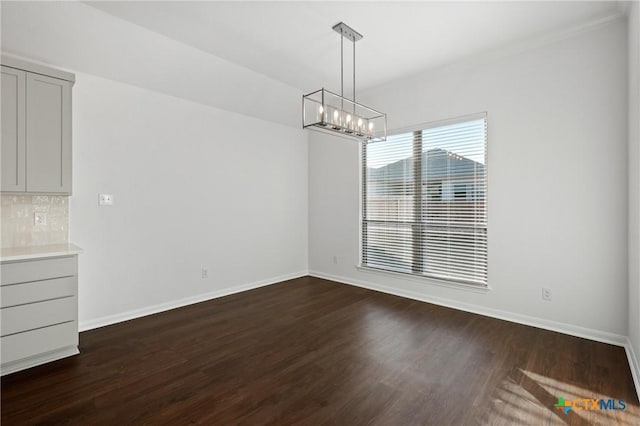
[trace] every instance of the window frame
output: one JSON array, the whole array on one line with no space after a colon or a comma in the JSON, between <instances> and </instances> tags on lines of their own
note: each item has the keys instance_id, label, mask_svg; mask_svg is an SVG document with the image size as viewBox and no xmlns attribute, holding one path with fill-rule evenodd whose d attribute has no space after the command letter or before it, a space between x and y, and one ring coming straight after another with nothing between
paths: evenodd
<instances>
[{"instance_id":1,"label":"window frame","mask_svg":"<svg viewBox=\"0 0 640 426\"><path fill-rule=\"evenodd\" d=\"M366 193L365 157L366 143L363 143L359 150L359 218L358 263L355 267L360 271L401 278L446 287L466 290L483 293L491 290L489 278L489 162L488 148L489 142L489 125L487 111L470 114L399 128L392 129L387 132L389 136L409 133L481 119L485 120L484 164L485 168L485 183L484 192L486 223L486 238L487 242L486 253L487 272L485 284L478 284L463 280L458 280L408 272L396 271L374 267L363 264L365 236L365 227L366 205L365 201ZM442 194L442 186L439 193ZM383 141L375 143L386 143Z\"/></svg>"}]
</instances>

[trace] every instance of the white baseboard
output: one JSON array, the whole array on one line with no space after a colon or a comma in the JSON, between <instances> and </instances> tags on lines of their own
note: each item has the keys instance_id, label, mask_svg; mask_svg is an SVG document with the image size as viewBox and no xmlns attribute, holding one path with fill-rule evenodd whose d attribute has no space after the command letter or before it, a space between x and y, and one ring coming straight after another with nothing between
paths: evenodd
<instances>
[{"instance_id":1,"label":"white baseboard","mask_svg":"<svg viewBox=\"0 0 640 426\"><path fill-rule=\"evenodd\" d=\"M172 301L129 311L92 319L80 321L79 326L79 331L85 331L125 321L130 320L165 311L209 300L218 298L237 293L277 283L284 281L309 275L308 271L304 270L271 278L237 286Z\"/></svg>"},{"instance_id":2,"label":"white baseboard","mask_svg":"<svg viewBox=\"0 0 640 426\"><path fill-rule=\"evenodd\" d=\"M79 354L78 346L70 346L18 360L2 365L1 374L2 376L19 371L54 361L71 356Z\"/></svg>"},{"instance_id":3,"label":"white baseboard","mask_svg":"<svg viewBox=\"0 0 640 426\"><path fill-rule=\"evenodd\" d=\"M626 339L625 349L632 375L637 395L640 400L640 360L635 353L633 346L629 338Z\"/></svg>"},{"instance_id":4,"label":"white baseboard","mask_svg":"<svg viewBox=\"0 0 640 426\"><path fill-rule=\"evenodd\" d=\"M309 271L309 275L316 277L356 286L411 299L430 303L481 315L517 323L531 326L609 344L625 347L627 340L626 336L549 320L481 306L414 292L372 283L361 280L338 276L317 271Z\"/></svg>"}]
</instances>

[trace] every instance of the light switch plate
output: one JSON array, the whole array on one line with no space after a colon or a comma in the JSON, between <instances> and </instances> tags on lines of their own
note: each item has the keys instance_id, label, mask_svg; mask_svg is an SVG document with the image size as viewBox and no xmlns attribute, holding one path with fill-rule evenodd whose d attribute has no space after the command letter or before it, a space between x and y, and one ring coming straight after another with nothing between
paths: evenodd
<instances>
[{"instance_id":1,"label":"light switch plate","mask_svg":"<svg viewBox=\"0 0 640 426\"><path fill-rule=\"evenodd\" d=\"M44 212L34 212L34 225L46 225L47 223L47 214Z\"/></svg>"},{"instance_id":2,"label":"light switch plate","mask_svg":"<svg viewBox=\"0 0 640 426\"><path fill-rule=\"evenodd\" d=\"M103 206L109 205L113 205L113 195L111 194L99 194L99 205L105 205Z\"/></svg>"}]
</instances>

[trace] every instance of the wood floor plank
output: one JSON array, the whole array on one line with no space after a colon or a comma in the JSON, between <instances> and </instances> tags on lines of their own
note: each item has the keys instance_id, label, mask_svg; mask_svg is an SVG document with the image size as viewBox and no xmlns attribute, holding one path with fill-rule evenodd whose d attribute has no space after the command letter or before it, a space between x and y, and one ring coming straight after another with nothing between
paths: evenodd
<instances>
[{"instance_id":1,"label":"wood floor plank","mask_svg":"<svg viewBox=\"0 0 640 426\"><path fill-rule=\"evenodd\" d=\"M411 425L616 424L628 426L640 424L640 408L623 348L311 277L305 277L81 333L80 355L2 377L0 416L3 425L56 424L86 425L141 424L262 424ZM624 399L627 410L573 410L566 414L553 406L558 397Z\"/></svg>"}]
</instances>

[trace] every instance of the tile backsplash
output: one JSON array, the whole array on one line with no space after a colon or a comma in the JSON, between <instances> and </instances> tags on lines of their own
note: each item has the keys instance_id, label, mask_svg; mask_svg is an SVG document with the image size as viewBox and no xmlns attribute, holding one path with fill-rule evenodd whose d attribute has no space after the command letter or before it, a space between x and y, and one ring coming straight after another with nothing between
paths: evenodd
<instances>
[{"instance_id":1,"label":"tile backsplash","mask_svg":"<svg viewBox=\"0 0 640 426\"><path fill-rule=\"evenodd\" d=\"M3 195L1 197L1 247L5 248L67 243L69 226L68 202L69 196L33 195ZM36 212L46 214L46 224L34 224L34 216Z\"/></svg>"}]
</instances>

